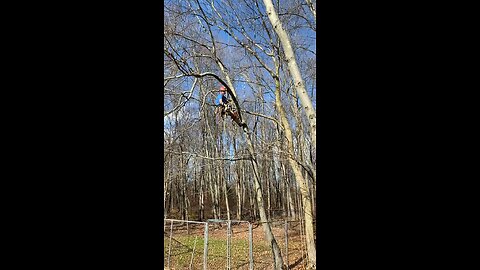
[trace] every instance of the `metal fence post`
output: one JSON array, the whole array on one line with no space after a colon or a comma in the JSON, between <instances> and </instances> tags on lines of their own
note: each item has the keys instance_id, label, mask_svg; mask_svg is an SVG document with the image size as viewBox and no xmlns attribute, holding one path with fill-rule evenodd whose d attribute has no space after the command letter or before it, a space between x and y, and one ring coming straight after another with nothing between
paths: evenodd
<instances>
[{"instance_id":1,"label":"metal fence post","mask_svg":"<svg viewBox=\"0 0 480 270\"><path fill-rule=\"evenodd\" d=\"M205 222L204 239L204 252L203 265L203 269L206 270L207 270L207 266L208 248L208 232L209 226L208 221L206 224Z\"/></svg>"},{"instance_id":2,"label":"metal fence post","mask_svg":"<svg viewBox=\"0 0 480 270\"><path fill-rule=\"evenodd\" d=\"M231 234L231 220L228 220L227 223L227 270L230 270L231 268Z\"/></svg>"},{"instance_id":3,"label":"metal fence post","mask_svg":"<svg viewBox=\"0 0 480 270\"><path fill-rule=\"evenodd\" d=\"M166 264L164 260L164 268L169 270L171 266L175 267L174 262L172 264L172 258L179 254L172 255L172 242L174 241L179 242L173 238L173 222L180 222L183 228L183 224L188 223L204 224L204 239L203 266L203 270L208 270L208 254L209 228L210 222L217 223L219 222L226 223L227 227L227 269L232 269L232 257L233 259L232 251L233 239L234 231L233 233L232 223L248 223L249 239L249 270L254 270L253 247L253 225L248 221L226 220L213 219L206 222L191 221L171 219L164 219L164 228L166 223L170 222L170 232L168 246L168 258ZM196 249L197 238L195 238L193 250L190 259L190 268L192 268ZM166 243L164 241L164 248ZM181 243L178 244L182 245Z\"/></svg>"},{"instance_id":4,"label":"metal fence post","mask_svg":"<svg viewBox=\"0 0 480 270\"><path fill-rule=\"evenodd\" d=\"M252 224L249 222L248 221L249 227L249 254L250 266L250 270L252 270L254 269L253 252L253 243L252 228Z\"/></svg>"},{"instance_id":5,"label":"metal fence post","mask_svg":"<svg viewBox=\"0 0 480 270\"><path fill-rule=\"evenodd\" d=\"M285 243L286 255L285 253L286 261L286 266L287 270L289 269L288 252L288 222L285 218Z\"/></svg>"}]
</instances>

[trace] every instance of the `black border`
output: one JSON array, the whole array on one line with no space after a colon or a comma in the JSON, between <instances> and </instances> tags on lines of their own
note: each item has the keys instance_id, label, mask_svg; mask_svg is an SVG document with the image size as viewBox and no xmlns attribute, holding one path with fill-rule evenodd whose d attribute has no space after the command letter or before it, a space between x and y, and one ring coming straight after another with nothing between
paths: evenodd
<instances>
[{"instance_id":1,"label":"black border","mask_svg":"<svg viewBox=\"0 0 480 270\"><path fill-rule=\"evenodd\" d=\"M7 156L10 162L20 160L18 168L8 166L16 177L4 181L14 186L4 189L15 194L6 206L16 213L10 234L14 236L12 243L32 264L53 268L102 266L106 268L157 269L161 267L161 197L162 161L161 144L162 132L161 61L162 5L155 3L116 2L109 3L64 3L57 5L40 4L4 9L9 11L22 10L8 22L13 37L5 39L13 44L7 52L10 57L9 72L18 71L18 77L10 77L13 86L8 93L16 96L4 100L15 105L5 115L15 125L4 129L15 134L5 142L13 149ZM435 22L442 22L445 12L433 11L429 5L394 3L328 3L324 1L317 7L319 79L317 97L318 137L317 154L320 161L318 169L317 244L319 266L335 268L346 265L388 268L393 265L411 266L418 258L433 264L433 257L452 248L440 240L439 231L446 220L440 216L447 190L433 192L444 175L454 175L442 149L448 129L434 116L445 103L432 102L432 95L444 93L445 88L454 89L451 76L442 71L442 55L453 49L442 47L448 42L442 30L435 30Z\"/></svg>"}]
</instances>

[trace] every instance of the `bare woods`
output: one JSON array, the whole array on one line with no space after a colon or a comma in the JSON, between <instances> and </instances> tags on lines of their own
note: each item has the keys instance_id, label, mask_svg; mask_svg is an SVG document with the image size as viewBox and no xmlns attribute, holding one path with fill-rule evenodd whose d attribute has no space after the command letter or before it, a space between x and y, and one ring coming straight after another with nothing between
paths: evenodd
<instances>
[{"instance_id":1,"label":"bare woods","mask_svg":"<svg viewBox=\"0 0 480 270\"><path fill-rule=\"evenodd\" d=\"M316 268L314 224L316 193L316 20L315 1L296 0L292 1L248 0L204 1L200 0L170 1L164 0L164 23L164 206L166 218L175 218L188 220L229 219L258 221L262 223L265 238L271 245L275 269L283 269L285 265L269 222L276 219L304 219L308 256L308 265L311 270ZM244 125L238 125L227 116L223 119L216 117L214 101L221 85L227 86L227 97L234 100L235 107Z\"/></svg>"}]
</instances>

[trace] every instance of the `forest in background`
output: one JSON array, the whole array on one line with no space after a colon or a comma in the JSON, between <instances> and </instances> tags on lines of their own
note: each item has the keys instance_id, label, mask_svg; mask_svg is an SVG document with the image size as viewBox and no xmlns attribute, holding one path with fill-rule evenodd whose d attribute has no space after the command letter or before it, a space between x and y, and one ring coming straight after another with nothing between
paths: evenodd
<instances>
[{"instance_id":1,"label":"forest in background","mask_svg":"<svg viewBox=\"0 0 480 270\"><path fill-rule=\"evenodd\" d=\"M164 199L163 204L165 217L187 220L226 219L258 221L262 223L266 239L272 243L272 254L275 259L275 269L281 269L283 263L267 221L278 219L304 220L307 239L309 267L314 268L316 264L313 226L316 214L316 79L316 19L315 2L304 0L283 1L259 0L222 1L206 0L165 1L164 8ZM214 100L221 85L227 86L228 96L234 98L242 121L246 124L245 129L233 122L229 117L220 122L216 120Z\"/></svg>"}]
</instances>

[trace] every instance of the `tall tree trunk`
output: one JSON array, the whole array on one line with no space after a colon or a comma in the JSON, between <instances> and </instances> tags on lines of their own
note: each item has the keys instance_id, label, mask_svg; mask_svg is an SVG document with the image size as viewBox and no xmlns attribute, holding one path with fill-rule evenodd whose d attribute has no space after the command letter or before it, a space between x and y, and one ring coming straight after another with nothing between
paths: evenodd
<instances>
[{"instance_id":1,"label":"tall tree trunk","mask_svg":"<svg viewBox=\"0 0 480 270\"><path fill-rule=\"evenodd\" d=\"M311 191L312 208L312 214L313 218L315 218L316 208L315 210L316 205L315 202L316 198L315 197L316 191L316 187L315 182L313 182L310 189Z\"/></svg>"},{"instance_id":2,"label":"tall tree trunk","mask_svg":"<svg viewBox=\"0 0 480 270\"><path fill-rule=\"evenodd\" d=\"M288 33L284 29L275 10L274 6L271 0L263 0L264 5L265 5L268 17L272 25L274 30L279 38L286 57L286 61L291 75L294 81L294 85L302 104L306 114L308 120L310 125L310 129L312 140L312 146L315 147L316 143L316 114L311 101L306 91L305 85L299 68L297 64L295 56Z\"/></svg>"},{"instance_id":3,"label":"tall tree trunk","mask_svg":"<svg viewBox=\"0 0 480 270\"><path fill-rule=\"evenodd\" d=\"M205 210L204 199L204 194L205 190L204 183L205 182L204 178L204 174L203 173L200 175L200 179L199 196L199 220L202 221L205 219L204 208Z\"/></svg>"},{"instance_id":4,"label":"tall tree trunk","mask_svg":"<svg viewBox=\"0 0 480 270\"><path fill-rule=\"evenodd\" d=\"M167 201L169 189L168 190L170 179L170 167L172 167L167 165L169 164L168 159L165 162L166 165L165 170L166 175L164 177L164 202L163 206L164 212L164 217L165 219L168 215Z\"/></svg>"},{"instance_id":5,"label":"tall tree trunk","mask_svg":"<svg viewBox=\"0 0 480 270\"><path fill-rule=\"evenodd\" d=\"M173 175L168 184L169 186L170 193L168 197L168 203L167 212L169 215L170 216L172 212L173 202L174 196L171 195L176 191L173 190L174 186L173 183L173 177L174 179Z\"/></svg>"},{"instance_id":6,"label":"tall tree trunk","mask_svg":"<svg viewBox=\"0 0 480 270\"><path fill-rule=\"evenodd\" d=\"M239 175L236 180L236 186L237 204L237 209L236 218L237 220L241 220L242 218L242 187Z\"/></svg>"},{"instance_id":7,"label":"tall tree trunk","mask_svg":"<svg viewBox=\"0 0 480 270\"><path fill-rule=\"evenodd\" d=\"M281 176L280 178L281 169L280 165L279 156L278 143L276 143L273 147L272 155L273 157L273 169L276 183L281 183ZM285 208L283 205L282 209L283 208L285 214Z\"/></svg>"},{"instance_id":8,"label":"tall tree trunk","mask_svg":"<svg viewBox=\"0 0 480 270\"><path fill-rule=\"evenodd\" d=\"M294 174L297 183L300 189L304 209L305 227L308 255L309 268L315 269L316 265L316 251L314 239L312 209L310 194L307 183L304 178L300 167L294 158L295 152L294 153L293 137L291 129L287 119L285 111L281 101L280 83L277 76L275 82L275 96L276 105L279 117L285 132L285 135L287 139L287 145L289 157L288 160Z\"/></svg>"},{"instance_id":9,"label":"tall tree trunk","mask_svg":"<svg viewBox=\"0 0 480 270\"><path fill-rule=\"evenodd\" d=\"M257 210L255 197L255 193L253 189L252 185L248 184L247 186L248 188L248 194L250 210L250 219L252 220L256 220L257 216ZM247 176L245 170L244 173L244 181L248 182L246 183L251 183L251 181L249 181L251 177L250 175Z\"/></svg>"},{"instance_id":10,"label":"tall tree trunk","mask_svg":"<svg viewBox=\"0 0 480 270\"><path fill-rule=\"evenodd\" d=\"M207 168L207 180L208 182L211 199L211 205L213 217L214 219L218 219L218 216L216 202L215 189L213 185L214 179L214 175L212 171L213 170L211 165L208 165ZM208 148L205 148L206 157L207 156L209 156L209 153Z\"/></svg>"},{"instance_id":11,"label":"tall tree trunk","mask_svg":"<svg viewBox=\"0 0 480 270\"><path fill-rule=\"evenodd\" d=\"M253 177L258 209L264 232L266 240L270 243L270 248L271 246L274 262L275 270L283 270L283 260L280 249L276 241L267 218L263 200L262 188L261 187L258 166L255 155L255 151L252 142L249 129L247 125L243 125L243 132L245 136L247 144L247 149L249 153L252 166L253 170ZM237 100L236 95L232 82L228 73L221 62L217 60L217 63L220 69L225 76L229 87L236 100ZM238 110L239 118L242 119L241 115L240 110ZM239 106L237 103L237 109Z\"/></svg>"},{"instance_id":12,"label":"tall tree trunk","mask_svg":"<svg viewBox=\"0 0 480 270\"><path fill-rule=\"evenodd\" d=\"M215 201L215 205L217 213L219 219L221 219L222 213L221 215L220 197L220 186L219 171L215 166L215 174L213 184L214 182L214 189Z\"/></svg>"},{"instance_id":13,"label":"tall tree trunk","mask_svg":"<svg viewBox=\"0 0 480 270\"><path fill-rule=\"evenodd\" d=\"M288 205L287 206L288 212L288 216L294 219L296 219L297 215L296 206L295 207L295 202L292 196L292 185L290 179L290 177L286 170L285 165L281 162L282 173L287 194L287 201Z\"/></svg>"},{"instance_id":14,"label":"tall tree trunk","mask_svg":"<svg viewBox=\"0 0 480 270\"><path fill-rule=\"evenodd\" d=\"M268 220L271 220L272 218L272 212L271 207L272 209L271 196L272 191L271 188L271 182L267 173L266 172L266 166L264 166L264 170L263 170L265 177L266 182L265 185L267 192L267 206Z\"/></svg>"},{"instance_id":15,"label":"tall tree trunk","mask_svg":"<svg viewBox=\"0 0 480 270\"><path fill-rule=\"evenodd\" d=\"M245 182L246 179L244 175L244 171L242 168L242 179L241 183L242 195L241 200L240 209L244 209L243 208L245 204L245 197L247 192L246 191L247 188L245 187L247 186ZM240 219L242 219L244 214L243 210L241 210L240 215Z\"/></svg>"},{"instance_id":16,"label":"tall tree trunk","mask_svg":"<svg viewBox=\"0 0 480 270\"><path fill-rule=\"evenodd\" d=\"M283 265L283 260L280 249L276 241L272 231L270 223L268 222L264 205L262 191L260 183L260 179L258 173L258 166L254 154L255 152L248 133L244 135L246 135L247 139L247 143L253 169L254 178L254 185L256 192L257 204L259 213L266 239L270 245L272 249L273 256L274 262L274 266L276 270L282 270L284 266Z\"/></svg>"},{"instance_id":17,"label":"tall tree trunk","mask_svg":"<svg viewBox=\"0 0 480 270\"><path fill-rule=\"evenodd\" d=\"M182 220L188 220L187 216L188 210L187 196L186 191L186 186L184 181L182 181L182 193L181 191L182 197L181 195L182 200L181 205L182 203Z\"/></svg>"},{"instance_id":18,"label":"tall tree trunk","mask_svg":"<svg viewBox=\"0 0 480 270\"><path fill-rule=\"evenodd\" d=\"M300 154L300 158L303 163L307 167L306 170L308 170L308 175L312 177L314 184L316 181L316 170L312 163L311 153L309 150L312 146L308 147L306 137L303 130L303 124L302 119L300 115L300 110L301 110L298 106L298 98L295 90L292 94L294 101L292 104L292 110L297 123L298 123L297 134L297 149Z\"/></svg>"},{"instance_id":19,"label":"tall tree trunk","mask_svg":"<svg viewBox=\"0 0 480 270\"><path fill-rule=\"evenodd\" d=\"M229 199L227 187L227 181L229 174L227 173L223 178L223 187L225 199L226 209L227 216L227 220L231 220L230 213L229 201L227 200Z\"/></svg>"},{"instance_id":20,"label":"tall tree trunk","mask_svg":"<svg viewBox=\"0 0 480 270\"><path fill-rule=\"evenodd\" d=\"M234 167L236 178L236 184L235 189L236 187L237 203L237 208L236 219L241 221L242 217L242 201L243 203L242 197L242 193L243 193L241 177L240 171L240 167L239 163L235 163L235 167ZM235 137L233 135L232 137L232 141L234 152L235 153L237 153L237 149Z\"/></svg>"}]
</instances>

